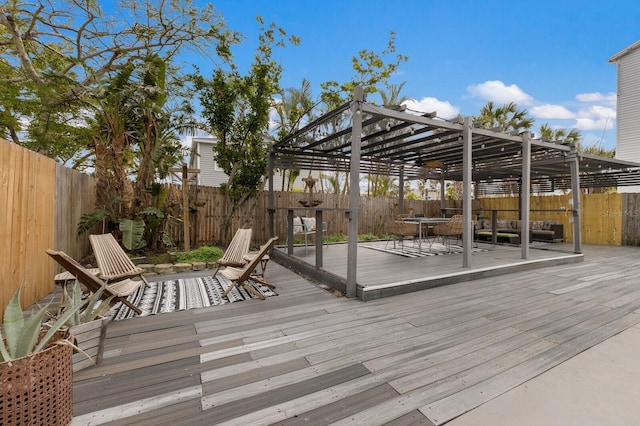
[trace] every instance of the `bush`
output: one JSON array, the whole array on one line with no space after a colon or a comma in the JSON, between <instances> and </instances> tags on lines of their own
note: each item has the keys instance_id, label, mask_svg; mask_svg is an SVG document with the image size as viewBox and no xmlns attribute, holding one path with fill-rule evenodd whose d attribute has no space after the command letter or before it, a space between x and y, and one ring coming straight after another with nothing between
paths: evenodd
<instances>
[{"instance_id":1,"label":"bush","mask_svg":"<svg viewBox=\"0 0 640 426\"><path fill-rule=\"evenodd\" d=\"M370 233L366 234L359 234L358 239L360 241L375 241L380 239L380 237Z\"/></svg>"},{"instance_id":2,"label":"bush","mask_svg":"<svg viewBox=\"0 0 640 426\"><path fill-rule=\"evenodd\" d=\"M207 246L203 246L185 253L181 253L176 255L176 261L179 263L208 262L214 262L223 256L224 253L223 250L217 247Z\"/></svg>"}]
</instances>

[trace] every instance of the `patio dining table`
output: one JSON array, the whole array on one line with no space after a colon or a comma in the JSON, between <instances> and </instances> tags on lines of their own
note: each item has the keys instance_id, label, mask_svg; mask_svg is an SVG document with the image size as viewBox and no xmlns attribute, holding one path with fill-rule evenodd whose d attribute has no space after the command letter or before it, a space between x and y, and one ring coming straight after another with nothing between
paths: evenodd
<instances>
[{"instance_id":1,"label":"patio dining table","mask_svg":"<svg viewBox=\"0 0 640 426\"><path fill-rule=\"evenodd\" d=\"M421 249L422 241L423 237L427 237L429 233L429 229L434 227L434 225L448 222L450 218L434 217L410 217L402 219L407 222L419 223L419 253L421 253ZM425 226L425 232L423 235L423 223Z\"/></svg>"}]
</instances>

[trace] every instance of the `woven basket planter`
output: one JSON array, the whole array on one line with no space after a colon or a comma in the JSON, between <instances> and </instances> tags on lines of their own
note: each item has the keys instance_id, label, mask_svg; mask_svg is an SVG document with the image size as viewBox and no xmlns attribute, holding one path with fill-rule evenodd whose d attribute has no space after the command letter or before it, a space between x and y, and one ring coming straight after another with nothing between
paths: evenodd
<instances>
[{"instance_id":1,"label":"woven basket planter","mask_svg":"<svg viewBox=\"0 0 640 426\"><path fill-rule=\"evenodd\" d=\"M72 364L71 360L72 350L71 345L54 344L43 351L10 361L0 363L0 425L68 425L73 417L73 401Z\"/></svg>"},{"instance_id":2,"label":"woven basket planter","mask_svg":"<svg viewBox=\"0 0 640 426\"><path fill-rule=\"evenodd\" d=\"M90 366L95 365L101 362L104 349L104 343L106 332L106 326L109 320L105 318L98 319L71 327L69 331L71 332L75 345L85 353L80 352L74 353L72 358L73 366L73 372L79 371Z\"/></svg>"}]
</instances>

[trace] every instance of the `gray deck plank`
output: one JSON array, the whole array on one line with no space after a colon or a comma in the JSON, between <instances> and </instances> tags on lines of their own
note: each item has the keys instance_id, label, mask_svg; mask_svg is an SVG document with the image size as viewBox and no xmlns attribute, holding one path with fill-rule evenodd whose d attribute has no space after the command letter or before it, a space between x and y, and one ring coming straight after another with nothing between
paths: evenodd
<instances>
[{"instance_id":1,"label":"gray deck plank","mask_svg":"<svg viewBox=\"0 0 640 426\"><path fill-rule=\"evenodd\" d=\"M585 262L547 267L538 270L480 279L367 302L339 298L274 263L268 277L277 284L278 297L112 322L107 329L107 357L102 364L74 374L75 416L121 416L113 424L277 424L348 424L359 421L368 424L441 424L532 378L640 321L640 293L635 283L640 270L638 247L584 247ZM416 269L435 274L460 268L458 255L435 256L427 259L407 259L368 249L358 269L358 281L364 285L416 278ZM345 248L338 245L325 251L325 268L337 273L344 269ZM474 265L495 263L510 249L498 247L473 258ZM216 406L202 411L202 401ZM136 415L137 405L146 412Z\"/></svg>"},{"instance_id":2,"label":"gray deck plank","mask_svg":"<svg viewBox=\"0 0 640 426\"><path fill-rule=\"evenodd\" d=\"M353 395L317 409L309 411L275 424L279 426L287 426L310 425L316 426L327 425L335 421L342 419L367 407L376 404L392 397L397 396L397 392L387 384L383 384L366 391ZM421 413L417 412L420 417L427 419ZM416 425L421 423L412 423Z\"/></svg>"}]
</instances>

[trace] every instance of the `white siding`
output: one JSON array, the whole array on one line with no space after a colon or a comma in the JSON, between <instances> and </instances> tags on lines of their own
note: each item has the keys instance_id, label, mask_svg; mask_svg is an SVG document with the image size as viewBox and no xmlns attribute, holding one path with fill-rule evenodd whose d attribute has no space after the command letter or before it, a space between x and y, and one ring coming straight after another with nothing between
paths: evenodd
<instances>
[{"instance_id":1,"label":"white siding","mask_svg":"<svg viewBox=\"0 0 640 426\"><path fill-rule=\"evenodd\" d=\"M620 59L618 63L618 97L617 108L616 157L622 160L640 162L640 49L636 49Z\"/></svg>"},{"instance_id":2,"label":"white siding","mask_svg":"<svg viewBox=\"0 0 640 426\"><path fill-rule=\"evenodd\" d=\"M225 173L218 168L213 159L213 147L217 141L215 138L194 138L192 144L196 155L193 155L193 159L192 163L197 168L201 170L197 177L198 184L204 186L218 187L227 181L227 177Z\"/></svg>"},{"instance_id":3,"label":"white siding","mask_svg":"<svg viewBox=\"0 0 640 426\"><path fill-rule=\"evenodd\" d=\"M189 167L201 169L197 177L197 181L198 185L214 187L218 187L222 184L227 182L227 176L216 164L213 158L213 146L217 143L217 139L213 137L211 138L192 138L192 151L196 154L192 154ZM308 171L303 170L296 180L292 189L297 190L304 190L305 185L302 179L308 176ZM282 187L282 176L277 170L274 174L274 190L279 191ZM319 172L311 172L315 179L319 177ZM264 189L268 188L267 182Z\"/></svg>"},{"instance_id":4,"label":"white siding","mask_svg":"<svg viewBox=\"0 0 640 426\"><path fill-rule=\"evenodd\" d=\"M616 158L622 160L640 162L640 48L632 45L628 51L616 56L615 61L617 65L617 103L616 126ZM640 192L640 187L636 186L618 187L619 192Z\"/></svg>"}]
</instances>

